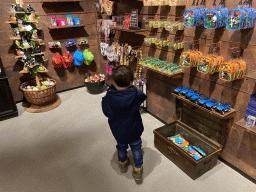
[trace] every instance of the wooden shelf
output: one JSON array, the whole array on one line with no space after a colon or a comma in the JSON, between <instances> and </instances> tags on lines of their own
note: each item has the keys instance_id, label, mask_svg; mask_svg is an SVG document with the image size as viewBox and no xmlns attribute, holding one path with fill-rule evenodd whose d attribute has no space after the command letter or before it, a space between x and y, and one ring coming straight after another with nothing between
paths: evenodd
<instances>
[{"instance_id":1,"label":"wooden shelf","mask_svg":"<svg viewBox=\"0 0 256 192\"><path fill-rule=\"evenodd\" d=\"M30 72L28 71L23 70L19 72L21 74L25 74ZM49 70L46 70L42 71L37 71L40 73L47 73L48 71Z\"/></svg>"},{"instance_id":2,"label":"wooden shelf","mask_svg":"<svg viewBox=\"0 0 256 192\"><path fill-rule=\"evenodd\" d=\"M31 14L33 12L20 12L12 11L7 12L10 13L22 13ZM39 12L34 12L36 14Z\"/></svg>"},{"instance_id":3,"label":"wooden shelf","mask_svg":"<svg viewBox=\"0 0 256 192\"><path fill-rule=\"evenodd\" d=\"M209 113L222 119L227 119L235 116L236 110L232 108L231 108L230 112L228 112L223 115L215 111L210 111L212 110L206 109L206 108L194 103L189 100L184 97L186 96L179 96L173 93L172 94L173 96L192 105L204 111Z\"/></svg>"},{"instance_id":4,"label":"wooden shelf","mask_svg":"<svg viewBox=\"0 0 256 192\"><path fill-rule=\"evenodd\" d=\"M48 61L48 59L46 59L42 62L44 62ZM24 60L20 60L23 62L24 62ZM33 66L34 67L37 65Z\"/></svg>"},{"instance_id":5,"label":"wooden shelf","mask_svg":"<svg viewBox=\"0 0 256 192\"><path fill-rule=\"evenodd\" d=\"M68 2L81 2L81 0L41 0L40 3L55 3Z\"/></svg>"},{"instance_id":6,"label":"wooden shelf","mask_svg":"<svg viewBox=\"0 0 256 192\"><path fill-rule=\"evenodd\" d=\"M30 55L42 55L46 53L42 52L40 53L35 53ZM16 60L18 58L22 58L24 56L15 56Z\"/></svg>"},{"instance_id":7,"label":"wooden shelf","mask_svg":"<svg viewBox=\"0 0 256 192\"><path fill-rule=\"evenodd\" d=\"M9 38L12 40L21 40L21 38L13 37ZM42 41L42 39L30 39L33 41Z\"/></svg>"},{"instance_id":8,"label":"wooden shelf","mask_svg":"<svg viewBox=\"0 0 256 192\"><path fill-rule=\"evenodd\" d=\"M51 30L52 29L58 29L71 28L83 27L86 26L82 24L82 25L66 26L62 27L49 27L47 28Z\"/></svg>"},{"instance_id":9,"label":"wooden shelf","mask_svg":"<svg viewBox=\"0 0 256 192\"><path fill-rule=\"evenodd\" d=\"M176 78L182 78L184 73L182 72L178 72L171 75L168 74L164 72L158 70L154 68L148 67L144 65L138 64L141 66L154 71L158 73L169 77Z\"/></svg>"},{"instance_id":10,"label":"wooden shelf","mask_svg":"<svg viewBox=\"0 0 256 192\"><path fill-rule=\"evenodd\" d=\"M246 123L244 119L242 119L234 123L237 125L247 130L247 131L254 132L252 133L256 134L256 126L252 127L254 128L249 128L245 126Z\"/></svg>"},{"instance_id":11,"label":"wooden shelf","mask_svg":"<svg viewBox=\"0 0 256 192\"><path fill-rule=\"evenodd\" d=\"M109 27L112 29L119 31L131 32L136 33L141 33L146 31L146 29L142 29L136 30L126 29L118 27Z\"/></svg>"},{"instance_id":12,"label":"wooden shelf","mask_svg":"<svg viewBox=\"0 0 256 192\"><path fill-rule=\"evenodd\" d=\"M38 21L36 20L32 20L34 21L23 21L21 22L32 23L38 23ZM8 21L5 23L18 23L18 21Z\"/></svg>"}]
</instances>

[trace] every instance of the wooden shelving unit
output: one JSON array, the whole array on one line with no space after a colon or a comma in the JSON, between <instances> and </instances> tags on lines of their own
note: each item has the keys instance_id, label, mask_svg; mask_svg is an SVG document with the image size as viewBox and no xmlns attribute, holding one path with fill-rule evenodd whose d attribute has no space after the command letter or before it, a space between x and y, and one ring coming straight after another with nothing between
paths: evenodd
<instances>
[{"instance_id":1,"label":"wooden shelving unit","mask_svg":"<svg viewBox=\"0 0 256 192\"><path fill-rule=\"evenodd\" d=\"M32 20L34 21L21 21L24 22L30 23L28 22L33 23L38 23L38 21L36 20ZM8 21L5 23L17 23L19 21Z\"/></svg>"},{"instance_id":2,"label":"wooden shelving unit","mask_svg":"<svg viewBox=\"0 0 256 192\"><path fill-rule=\"evenodd\" d=\"M11 11L7 12L10 13L15 13L13 14L18 13L22 13L31 14L31 12L21 12ZM39 12L34 12L36 14Z\"/></svg>"},{"instance_id":3,"label":"wooden shelving unit","mask_svg":"<svg viewBox=\"0 0 256 192\"><path fill-rule=\"evenodd\" d=\"M12 40L21 40L21 38L13 37L9 38ZM42 39L32 39L30 40L37 41L42 41Z\"/></svg>"},{"instance_id":4,"label":"wooden shelving unit","mask_svg":"<svg viewBox=\"0 0 256 192\"><path fill-rule=\"evenodd\" d=\"M46 53L42 52L40 53L35 53L31 55L42 55ZM17 59L18 58L22 58L22 56L16 56L15 58Z\"/></svg>"},{"instance_id":5,"label":"wooden shelving unit","mask_svg":"<svg viewBox=\"0 0 256 192\"><path fill-rule=\"evenodd\" d=\"M86 25L82 24L81 25L67 26L69 25L62 27L49 27L47 28L51 30L54 29L59 29L72 28L83 27Z\"/></svg>"},{"instance_id":6,"label":"wooden shelving unit","mask_svg":"<svg viewBox=\"0 0 256 192\"><path fill-rule=\"evenodd\" d=\"M44 62L48 61L48 59L46 59L42 62ZM23 62L24 62L24 60L20 60ZM35 64L35 66L36 66L36 65Z\"/></svg>"},{"instance_id":7,"label":"wooden shelving unit","mask_svg":"<svg viewBox=\"0 0 256 192\"><path fill-rule=\"evenodd\" d=\"M81 0L41 0L40 3L54 3L67 2L81 2Z\"/></svg>"},{"instance_id":8,"label":"wooden shelving unit","mask_svg":"<svg viewBox=\"0 0 256 192\"><path fill-rule=\"evenodd\" d=\"M182 78L184 73L182 72L178 72L171 75L168 74L164 72L158 70L154 68L148 67L144 65L138 64L141 66L154 71L158 73L169 77L176 78Z\"/></svg>"},{"instance_id":9,"label":"wooden shelving unit","mask_svg":"<svg viewBox=\"0 0 256 192\"><path fill-rule=\"evenodd\" d=\"M231 108L230 112L228 112L223 115L215 111L212 111L201 106L192 102L189 100L184 97L186 96L179 96L173 93L172 92L172 96L176 97L176 98L186 102L206 112L218 117L222 119L227 119L235 116L236 110L232 108Z\"/></svg>"},{"instance_id":10,"label":"wooden shelving unit","mask_svg":"<svg viewBox=\"0 0 256 192\"><path fill-rule=\"evenodd\" d=\"M256 126L252 127L254 128L249 128L245 126L246 123L244 119L242 119L234 123L237 125L245 129L250 132L254 132L252 133L256 134Z\"/></svg>"},{"instance_id":11,"label":"wooden shelving unit","mask_svg":"<svg viewBox=\"0 0 256 192\"><path fill-rule=\"evenodd\" d=\"M26 74L30 72L28 71L23 70L18 73L22 74ZM42 71L37 71L40 73L47 73L48 71L49 70L46 70Z\"/></svg>"},{"instance_id":12,"label":"wooden shelving unit","mask_svg":"<svg viewBox=\"0 0 256 192\"><path fill-rule=\"evenodd\" d=\"M120 28L122 27L110 27L110 28L118 31L122 31L135 33L139 33L145 35L145 32L148 30L144 29L135 30Z\"/></svg>"}]
</instances>

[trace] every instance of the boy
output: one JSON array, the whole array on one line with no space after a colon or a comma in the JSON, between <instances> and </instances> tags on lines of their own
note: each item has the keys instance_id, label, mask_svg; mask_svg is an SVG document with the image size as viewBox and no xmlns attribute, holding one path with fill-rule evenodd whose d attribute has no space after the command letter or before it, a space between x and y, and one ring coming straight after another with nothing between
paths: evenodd
<instances>
[{"instance_id":1,"label":"boy","mask_svg":"<svg viewBox=\"0 0 256 192\"><path fill-rule=\"evenodd\" d=\"M107 91L106 96L102 98L102 107L104 115L108 117L108 122L113 135L117 142L116 147L118 151L118 155L120 170L123 173L127 172L130 161L127 155L128 143L131 148L133 155L135 165L133 169L132 175L136 181L142 181L143 166L143 157L141 148L142 144L141 135L144 130L140 113L140 105L146 100L146 96L143 92L136 89L133 85L134 76L133 72L129 66L122 65L114 69L112 76L114 81Z\"/></svg>"}]
</instances>

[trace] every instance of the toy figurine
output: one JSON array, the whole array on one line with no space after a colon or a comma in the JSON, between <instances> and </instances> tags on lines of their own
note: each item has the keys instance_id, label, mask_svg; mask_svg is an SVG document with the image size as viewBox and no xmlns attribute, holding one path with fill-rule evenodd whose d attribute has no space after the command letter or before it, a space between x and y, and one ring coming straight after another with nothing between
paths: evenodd
<instances>
[{"instance_id":1,"label":"toy figurine","mask_svg":"<svg viewBox=\"0 0 256 192\"><path fill-rule=\"evenodd\" d=\"M10 15L10 21L17 21L17 18L14 16Z\"/></svg>"},{"instance_id":2,"label":"toy figurine","mask_svg":"<svg viewBox=\"0 0 256 192\"><path fill-rule=\"evenodd\" d=\"M26 41L28 40L23 39L23 43L22 41L23 45L24 48L29 48L30 46L30 44Z\"/></svg>"}]
</instances>

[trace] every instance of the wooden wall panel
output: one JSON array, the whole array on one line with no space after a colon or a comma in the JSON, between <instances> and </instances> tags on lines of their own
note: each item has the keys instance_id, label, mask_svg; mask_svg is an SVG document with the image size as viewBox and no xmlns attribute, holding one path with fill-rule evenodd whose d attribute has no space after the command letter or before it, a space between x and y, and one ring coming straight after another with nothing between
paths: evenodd
<instances>
[{"instance_id":1,"label":"wooden wall panel","mask_svg":"<svg viewBox=\"0 0 256 192\"><path fill-rule=\"evenodd\" d=\"M88 72L91 74L100 73L102 72L102 61L98 44L98 34L96 26L97 20L97 15L94 2L93 0L82 0L81 2L73 3L69 2L53 3L40 3L39 0L24 0L24 8L28 3L32 5L37 13L40 17L39 22L39 27L43 29L38 34L45 44L42 48L48 61L43 65L47 67L48 71L47 75L57 81L57 92L84 85L84 79ZM16 54L14 41L9 39L13 36L10 24L5 23L9 18L10 5L16 2L13 0L2 0L0 3L1 8L0 13L1 22L0 37L1 42L0 49L0 56L2 59L6 72L8 76L15 101L20 101L23 99L23 95L19 88L20 83L29 79L30 75L23 75L19 74L24 64L17 59L15 59ZM89 46L76 46L77 49L82 51L87 48L95 55L95 59L90 66L83 65L80 67L73 67L69 69L54 69L51 60L54 53L47 46L49 41L60 41L63 47L61 51L63 53L67 50L64 46L64 41L71 38L87 37L89 42ZM51 26L50 21L50 15L56 15L57 18L66 18L67 14L71 14L75 17L79 17L81 20L81 24L85 24L85 27L61 29L57 30L49 30L48 27Z\"/></svg>"},{"instance_id":2,"label":"wooden wall panel","mask_svg":"<svg viewBox=\"0 0 256 192\"><path fill-rule=\"evenodd\" d=\"M182 36L185 46L184 51L188 50L188 44L194 40L200 40L200 45L199 50L207 55L209 48L209 44L214 43L221 42L221 54L226 60L230 60L231 51L245 46L244 55L244 59L247 64L247 73L244 79L231 82L227 82L219 79L219 74L208 75L198 72L196 68L183 68L184 75L182 79L177 79L173 80L150 70L144 70L147 74L148 85L147 86L147 106L149 111L164 121L168 123L172 122L177 117L171 112L176 110L175 101L170 95L167 95L166 90L169 86L171 90L179 85L190 87L202 93L207 96L222 102L230 103L237 111L236 115L233 122L232 127L229 131L227 141L222 153L221 157L256 180L255 157L256 148L254 140L256 135L235 123L244 118L250 95L256 91L256 69L255 65L256 55L256 35L254 29L250 29L235 31L225 29L225 27L213 30L207 29L200 27L189 27L185 28L184 32L178 32L178 34L172 32L168 33L161 29L152 29L146 26L146 37L152 37L165 38L171 41L175 38ZM192 7L192 0L187 0L187 7L143 7L141 10L141 22L143 17L151 19L167 19L171 21L182 20L183 11ZM142 48L144 57L150 56L165 59L169 62L177 61L179 56L180 52L174 51L164 48L160 48L153 45L142 44ZM226 5L229 10L237 7L239 0L226 1ZM206 1L206 8L211 9L213 1ZM256 9L256 3L252 6ZM174 116L173 118L169 115Z\"/></svg>"}]
</instances>

